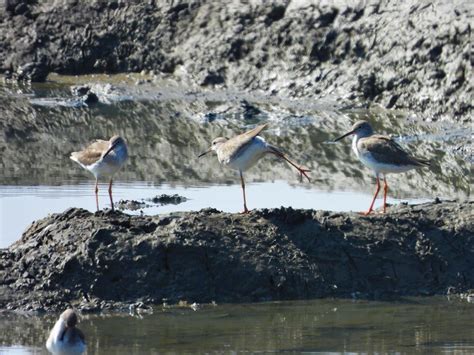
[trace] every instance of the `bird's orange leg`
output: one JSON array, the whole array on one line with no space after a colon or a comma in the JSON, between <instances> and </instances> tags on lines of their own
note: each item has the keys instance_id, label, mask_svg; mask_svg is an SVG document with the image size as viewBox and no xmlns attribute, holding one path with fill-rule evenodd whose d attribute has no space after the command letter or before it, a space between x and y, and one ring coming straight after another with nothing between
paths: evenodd
<instances>
[{"instance_id":1,"label":"bird's orange leg","mask_svg":"<svg viewBox=\"0 0 474 355\"><path fill-rule=\"evenodd\" d=\"M379 176L377 176L376 179L376 190L373 199L369 208L367 212L363 213L365 215L369 215L373 210L373 206L374 204L380 189L380 185Z\"/></svg>"},{"instance_id":2,"label":"bird's orange leg","mask_svg":"<svg viewBox=\"0 0 474 355\"><path fill-rule=\"evenodd\" d=\"M294 162L289 159L286 155L282 153L272 152L274 154L280 158L284 159L287 162L299 171L301 178L304 176L308 179L308 182L310 182L310 178L309 177L306 173L311 171L308 169L306 169L299 166Z\"/></svg>"},{"instance_id":3,"label":"bird's orange leg","mask_svg":"<svg viewBox=\"0 0 474 355\"><path fill-rule=\"evenodd\" d=\"M96 203L96 208L98 212L99 210L98 194L99 189L98 191L98 180L96 177L95 191Z\"/></svg>"},{"instance_id":4,"label":"bird's orange leg","mask_svg":"<svg viewBox=\"0 0 474 355\"><path fill-rule=\"evenodd\" d=\"M387 212L386 211L386 201L388 189L388 186L385 175L384 178L384 191L383 208L383 213Z\"/></svg>"},{"instance_id":5,"label":"bird's orange leg","mask_svg":"<svg viewBox=\"0 0 474 355\"><path fill-rule=\"evenodd\" d=\"M241 185L243 193L244 207L244 211L241 213L247 214L245 213L249 213L249 211L246 204L246 197L245 188L245 184L242 172L240 170Z\"/></svg>"},{"instance_id":6,"label":"bird's orange leg","mask_svg":"<svg viewBox=\"0 0 474 355\"><path fill-rule=\"evenodd\" d=\"M110 199L111 207L112 211L114 211L114 206L112 196L112 185L113 181L111 178L110 180L109 186L108 190Z\"/></svg>"}]
</instances>

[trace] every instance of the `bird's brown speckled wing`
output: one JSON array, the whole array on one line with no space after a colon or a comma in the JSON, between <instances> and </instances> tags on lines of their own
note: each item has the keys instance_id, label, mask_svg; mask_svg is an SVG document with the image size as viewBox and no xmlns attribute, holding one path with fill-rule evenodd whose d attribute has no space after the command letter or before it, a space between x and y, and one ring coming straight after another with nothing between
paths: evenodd
<instances>
[{"instance_id":1,"label":"bird's brown speckled wing","mask_svg":"<svg viewBox=\"0 0 474 355\"><path fill-rule=\"evenodd\" d=\"M80 151L71 153L71 159L75 160L84 165L90 165L98 161L101 157L104 152L108 149L109 145L109 141L101 140L97 140L88 146L84 149Z\"/></svg>"},{"instance_id":2,"label":"bird's brown speckled wing","mask_svg":"<svg viewBox=\"0 0 474 355\"><path fill-rule=\"evenodd\" d=\"M373 135L364 139L360 139L358 143L360 152L366 151L370 152L374 159L381 163L386 164L404 166L425 166L429 165L429 161L414 157L409 154L394 141L390 137L381 135Z\"/></svg>"},{"instance_id":3,"label":"bird's brown speckled wing","mask_svg":"<svg viewBox=\"0 0 474 355\"><path fill-rule=\"evenodd\" d=\"M263 131L269 124L264 124L258 126L253 129L232 138L225 142L225 146L223 148L228 152L228 156L232 159L241 153L238 153L247 146L251 142L253 138L259 135L261 131Z\"/></svg>"}]
</instances>

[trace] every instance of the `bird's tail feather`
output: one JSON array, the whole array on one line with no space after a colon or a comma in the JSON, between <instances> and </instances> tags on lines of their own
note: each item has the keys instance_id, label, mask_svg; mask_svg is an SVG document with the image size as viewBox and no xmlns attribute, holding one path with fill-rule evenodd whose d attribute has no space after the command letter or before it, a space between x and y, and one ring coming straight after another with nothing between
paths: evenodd
<instances>
[{"instance_id":1,"label":"bird's tail feather","mask_svg":"<svg viewBox=\"0 0 474 355\"><path fill-rule=\"evenodd\" d=\"M70 159L77 162L78 160L78 152L72 152L70 156Z\"/></svg>"}]
</instances>

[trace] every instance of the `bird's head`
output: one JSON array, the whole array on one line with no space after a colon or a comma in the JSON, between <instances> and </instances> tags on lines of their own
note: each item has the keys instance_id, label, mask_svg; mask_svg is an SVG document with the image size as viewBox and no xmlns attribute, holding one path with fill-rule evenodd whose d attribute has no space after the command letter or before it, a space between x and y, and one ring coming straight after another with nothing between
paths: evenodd
<instances>
[{"instance_id":1,"label":"bird's head","mask_svg":"<svg viewBox=\"0 0 474 355\"><path fill-rule=\"evenodd\" d=\"M73 309L67 309L62 313L60 317L66 325L66 327L71 328L75 327L78 321L78 319L77 315Z\"/></svg>"},{"instance_id":2,"label":"bird's head","mask_svg":"<svg viewBox=\"0 0 474 355\"><path fill-rule=\"evenodd\" d=\"M373 130L369 122L368 122L364 120L359 120L353 125L350 131L335 139L334 142L336 142L350 135L354 134L360 137L365 137L370 136L373 134Z\"/></svg>"},{"instance_id":3,"label":"bird's head","mask_svg":"<svg viewBox=\"0 0 474 355\"><path fill-rule=\"evenodd\" d=\"M228 138L223 137L220 137L216 138L212 141L211 146L209 149L204 152L200 154L199 154L198 158L199 158L207 154L218 150L220 146L228 140Z\"/></svg>"},{"instance_id":4,"label":"bird's head","mask_svg":"<svg viewBox=\"0 0 474 355\"><path fill-rule=\"evenodd\" d=\"M117 148L122 148L120 147L127 148L125 140L120 136L118 135L114 135L109 141L109 146L107 150L103 155L103 157L107 156L111 151Z\"/></svg>"}]
</instances>

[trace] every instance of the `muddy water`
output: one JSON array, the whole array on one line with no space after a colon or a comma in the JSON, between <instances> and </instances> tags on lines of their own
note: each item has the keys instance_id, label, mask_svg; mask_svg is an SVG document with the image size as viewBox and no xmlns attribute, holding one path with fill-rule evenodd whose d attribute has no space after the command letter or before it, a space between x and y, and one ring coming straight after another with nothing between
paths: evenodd
<instances>
[{"instance_id":1,"label":"muddy water","mask_svg":"<svg viewBox=\"0 0 474 355\"><path fill-rule=\"evenodd\" d=\"M87 336L89 354L122 353L134 354L143 353L195 353L278 352L328 354L390 353L397 354L472 354L474 350L474 330L472 323L474 304L459 300L450 300L442 297L429 299L412 298L390 302L377 302L342 300L324 300L254 304L205 306L193 311L190 307L175 309L156 308L153 314L133 315L82 315L80 326ZM14 354L35 353L45 353L44 344L49 330L54 324L54 316L33 316L6 314L0 319L0 351Z\"/></svg>"},{"instance_id":2,"label":"muddy water","mask_svg":"<svg viewBox=\"0 0 474 355\"><path fill-rule=\"evenodd\" d=\"M162 193L177 193L190 199L186 204L143 210L144 214L215 207L227 211L237 211L242 208L239 182L236 172L219 167L216 157L209 156L198 160L197 155L208 147L215 136L231 136L262 122L270 122L271 126L262 134L266 139L284 150L295 160L311 169L312 183L300 182L296 174L286 165L271 158L265 159L245 174L248 187L249 208L289 206L345 211L367 209L374 186L372 173L363 167L351 153L349 139L334 145L331 140L348 129L355 119L369 119L379 132L392 134L404 146L415 154L433 160L433 168L389 177L391 203L406 201L414 203L436 198L467 199L470 193L468 142L472 133L468 127L457 127L447 123L427 124L408 113L338 107L335 101L290 100L222 92L202 92L180 87L171 81L134 85L135 77L118 76L114 77L54 77L54 82L29 86L2 84L0 88L0 153L0 247L5 247L18 238L30 222L52 212L60 212L72 206L94 210L93 177L68 158L70 152L79 149L93 140L118 133L126 137L130 148L130 160L116 178L115 200L150 198ZM100 103L87 107L70 94L70 84L80 82L97 81ZM101 196L101 207L108 207L108 200L104 189ZM112 82L117 89L112 89L104 82Z\"/></svg>"}]
</instances>

